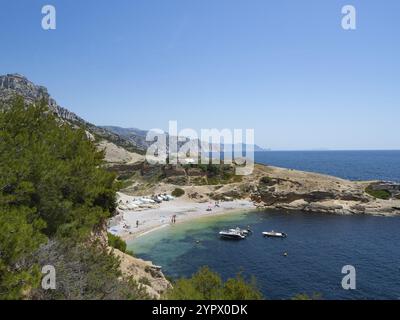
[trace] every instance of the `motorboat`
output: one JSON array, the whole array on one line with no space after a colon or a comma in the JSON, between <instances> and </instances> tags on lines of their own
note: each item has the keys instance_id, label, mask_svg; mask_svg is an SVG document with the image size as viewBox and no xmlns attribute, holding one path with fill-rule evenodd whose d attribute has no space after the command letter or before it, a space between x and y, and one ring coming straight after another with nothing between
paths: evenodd
<instances>
[{"instance_id":1,"label":"motorboat","mask_svg":"<svg viewBox=\"0 0 400 320\"><path fill-rule=\"evenodd\" d=\"M136 199L130 203L138 206L145 204L145 201L143 201L140 199Z\"/></svg>"},{"instance_id":2,"label":"motorboat","mask_svg":"<svg viewBox=\"0 0 400 320\"><path fill-rule=\"evenodd\" d=\"M253 232L249 229L242 229L238 227L234 229L229 229L229 231L234 231L239 232L245 236L247 236Z\"/></svg>"},{"instance_id":3,"label":"motorboat","mask_svg":"<svg viewBox=\"0 0 400 320\"><path fill-rule=\"evenodd\" d=\"M267 237L273 237L286 238L287 236L287 234L283 232L276 232L272 230L273 231L266 232L262 232L263 235Z\"/></svg>"},{"instance_id":4,"label":"motorboat","mask_svg":"<svg viewBox=\"0 0 400 320\"><path fill-rule=\"evenodd\" d=\"M162 201L162 199L158 197L153 197L153 199L156 203L160 204Z\"/></svg>"},{"instance_id":5,"label":"motorboat","mask_svg":"<svg viewBox=\"0 0 400 320\"><path fill-rule=\"evenodd\" d=\"M139 200L144 203L155 203L155 201L151 199L147 198L140 198Z\"/></svg>"},{"instance_id":6,"label":"motorboat","mask_svg":"<svg viewBox=\"0 0 400 320\"><path fill-rule=\"evenodd\" d=\"M241 239L245 239L246 237L245 235L235 229L229 229L231 230L224 231L220 231L219 234L221 238L230 239L236 239L240 240Z\"/></svg>"}]
</instances>

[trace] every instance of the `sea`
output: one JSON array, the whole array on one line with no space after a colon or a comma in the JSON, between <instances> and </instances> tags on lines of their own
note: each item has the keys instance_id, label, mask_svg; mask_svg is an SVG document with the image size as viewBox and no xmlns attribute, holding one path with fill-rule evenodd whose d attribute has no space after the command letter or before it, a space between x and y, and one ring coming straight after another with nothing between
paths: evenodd
<instances>
[{"instance_id":1,"label":"sea","mask_svg":"<svg viewBox=\"0 0 400 320\"><path fill-rule=\"evenodd\" d=\"M299 294L306 294L328 300L333 299L400 299L400 217L382 217L363 215L344 216L318 213L286 212L279 210L265 210L197 219L196 223L190 222L181 223L138 238L128 243L128 247L139 257L162 266L165 274L172 278L188 277L195 273L200 267L206 265L226 279L234 276L240 273L248 279L255 277L258 286L266 299L291 299ZM270 165L331 175L352 180L380 180L400 182L400 151L269 151L256 153L255 158L256 162ZM237 226L244 227L249 226L254 233L242 241L222 240L217 236L220 230ZM355 289L345 289L342 285L343 279L347 274L348 266L354 267L354 279ZM270 230L284 231L289 236L284 239L262 237L261 232Z\"/></svg>"}]
</instances>

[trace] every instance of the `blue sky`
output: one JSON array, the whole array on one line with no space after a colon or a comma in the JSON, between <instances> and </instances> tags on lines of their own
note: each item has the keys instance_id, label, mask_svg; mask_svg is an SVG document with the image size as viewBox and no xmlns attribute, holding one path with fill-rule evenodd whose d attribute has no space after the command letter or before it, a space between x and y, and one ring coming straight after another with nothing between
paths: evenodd
<instances>
[{"instance_id":1,"label":"blue sky","mask_svg":"<svg viewBox=\"0 0 400 320\"><path fill-rule=\"evenodd\" d=\"M74 1L1 0L0 21L0 74L20 72L36 83L47 86L53 97L62 105L89 121L99 125L116 125L127 127L167 129L169 120L178 120L179 128L254 128L256 144L275 149L400 149L400 1L356 0L339 1L333 0L276 1L258 0L157 0ZM347 32L341 28L341 7L347 4L353 4L357 11L357 30ZM41 7L51 3L57 8L57 30L45 31L41 28Z\"/></svg>"}]
</instances>

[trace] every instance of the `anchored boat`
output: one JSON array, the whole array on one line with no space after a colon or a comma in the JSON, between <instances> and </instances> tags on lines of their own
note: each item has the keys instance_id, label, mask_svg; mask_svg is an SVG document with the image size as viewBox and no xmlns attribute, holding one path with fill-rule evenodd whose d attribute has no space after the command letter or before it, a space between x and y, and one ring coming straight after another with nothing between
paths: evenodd
<instances>
[{"instance_id":1,"label":"anchored boat","mask_svg":"<svg viewBox=\"0 0 400 320\"><path fill-rule=\"evenodd\" d=\"M266 237L273 237L286 238L287 236L287 234L283 232L276 232L272 230L273 231L266 232L262 232L262 234Z\"/></svg>"},{"instance_id":2,"label":"anchored boat","mask_svg":"<svg viewBox=\"0 0 400 320\"><path fill-rule=\"evenodd\" d=\"M240 233L244 235L245 236L247 236L251 234L253 232L249 229L242 229L238 227L237 228L231 229L228 230L231 231L235 231Z\"/></svg>"},{"instance_id":3,"label":"anchored boat","mask_svg":"<svg viewBox=\"0 0 400 320\"><path fill-rule=\"evenodd\" d=\"M224 231L220 231L219 234L221 238L230 239L245 239L246 237L244 234L236 229L229 229L231 230Z\"/></svg>"}]
</instances>

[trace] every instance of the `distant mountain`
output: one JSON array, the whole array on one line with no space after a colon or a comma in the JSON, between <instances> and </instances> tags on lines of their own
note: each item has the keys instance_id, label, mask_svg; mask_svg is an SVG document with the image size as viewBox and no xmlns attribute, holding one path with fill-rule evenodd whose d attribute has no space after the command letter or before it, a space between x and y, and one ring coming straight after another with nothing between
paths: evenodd
<instances>
[{"instance_id":1,"label":"distant mountain","mask_svg":"<svg viewBox=\"0 0 400 320\"><path fill-rule=\"evenodd\" d=\"M124 128L116 126L100 126L104 129L112 132L126 139L135 144L147 147L154 143L146 141L146 136L149 130L145 130L134 128ZM254 147L249 146L249 150L254 152L269 151L257 145L252 146ZM221 152L225 148L223 144L218 145L214 144L211 147L214 152ZM234 145L227 146L227 151L231 151L233 148L237 151L240 145L236 144ZM242 150L246 150L246 144L242 143ZM187 137L185 142L180 142L179 145L181 145L190 140ZM166 134L167 138L168 136L167 132ZM203 144L205 142L200 142Z\"/></svg>"},{"instance_id":2,"label":"distant mountain","mask_svg":"<svg viewBox=\"0 0 400 320\"><path fill-rule=\"evenodd\" d=\"M265 149L255 144L253 146L249 146L249 151L260 152L269 151L269 149ZM236 144L233 146L236 151L240 146L240 144ZM242 150L246 150L246 146L247 146L244 142L241 147L242 147Z\"/></svg>"},{"instance_id":3,"label":"distant mountain","mask_svg":"<svg viewBox=\"0 0 400 320\"><path fill-rule=\"evenodd\" d=\"M135 128L124 128L116 126L101 126L99 127L103 129L118 135L119 136L129 141L133 144L143 149L147 149L147 147L152 144L151 143L146 141L146 136L148 132L148 131Z\"/></svg>"},{"instance_id":4,"label":"distant mountain","mask_svg":"<svg viewBox=\"0 0 400 320\"><path fill-rule=\"evenodd\" d=\"M86 121L69 110L58 105L56 101L50 96L46 87L34 84L25 77L19 74L7 74L0 77L0 109L2 106L1 102L7 102L17 95L22 96L27 103L33 103L42 99L46 100L51 111L60 119L74 126L83 128L98 140L105 140L113 143L129 151L135 152L143 154L146 150L153 142L146 141L146 136L149 131L135 128L124 128L116 126L97 126ZM213 152L219 152L223 150L223 144L219 145L211 145ZM254 151L264 151L266 150L254 144ZM180 142L179 146L190 140L187 137L185 142ZM232 146L227 149L232 151ZM243 151L245 145L243 143Z\"/></svg>"},{"instance_id":5,"label":"distant mountain","mask_svg":"<svg viewBox=\"0 0 400 320\"><path fill-rule=\"evenodd\" d=\"M135 145L130 138L129 140L109 130L94 125L81 118L74 113L58 105L56 101L49 94L46 87L37 85L30 81L25 77L19 74L9 74L0 76L0 102L7 102L17 95L22 96L27 103L33 103L39 100L45 99L48 103L50 110L60 119L74 126L81 127L85 129L97 139L103 139L122 147L130 151L144 153L146 147L139 143Z\"/></svg>"}]
</instances>

